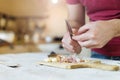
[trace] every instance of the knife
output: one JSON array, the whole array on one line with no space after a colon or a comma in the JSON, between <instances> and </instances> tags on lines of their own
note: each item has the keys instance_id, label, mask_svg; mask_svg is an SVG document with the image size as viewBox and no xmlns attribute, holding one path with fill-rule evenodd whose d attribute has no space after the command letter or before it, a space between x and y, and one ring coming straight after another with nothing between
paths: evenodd
<instances>
[{"instance_id":1,"label":"knife","mask_svg":"<svg viewBox=\"0 0 120 80\"><path fill-rule=\"evenodd\" d=\"M72 28L68 21L66 19L65 21L67 28L68 31L71 39L72 39L73 33ZM71 56L76 58L77 59L78 59L79 53L73 53Z\"/></svg>"},{"instance_id":2,"label":"knife","mask_svg":"<svg viewBox=\"0 0 120 80\"><path fill-rule=\"evenodd\" d=\"M67 20L65 20L68 32L69 32L70 36L71 40L73 35L73 34L71 25L69 24Z\"/></svg>"}]
</instances>

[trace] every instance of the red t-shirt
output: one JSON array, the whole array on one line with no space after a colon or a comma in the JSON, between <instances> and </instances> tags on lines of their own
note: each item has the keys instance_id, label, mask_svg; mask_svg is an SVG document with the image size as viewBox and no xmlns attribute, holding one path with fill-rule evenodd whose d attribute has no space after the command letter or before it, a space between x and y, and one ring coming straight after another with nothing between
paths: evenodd
<instances>
[{"instance_id":1,"label":"red t-shirt","mask_svg":"<svg viewBox=\"0 0 120 80\"><path fill-rule=\"evenodd\" d=\"M67 0L67 3L70 4L76 4L81 3L85 8L90 19L90 21L105 20L116 19L120 19L120 0ZM107 44L102 48L92 49L92 50L100 53L105 55L112 56L120 56L120 37L115 37L117 38L114 38L107 43L109 44Z\"/></svg>"}]
</instances>

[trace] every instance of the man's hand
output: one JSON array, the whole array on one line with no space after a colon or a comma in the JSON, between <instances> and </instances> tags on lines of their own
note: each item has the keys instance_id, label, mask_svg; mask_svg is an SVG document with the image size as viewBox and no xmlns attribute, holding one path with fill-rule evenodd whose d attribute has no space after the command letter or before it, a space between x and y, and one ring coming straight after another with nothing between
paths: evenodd
<instances>
[{"instance_id":1,"label":"man's hand","mask_svg":"<svg viewBox=\"0 0 120 80\"><path fill-rule=\"evenodd\" d=\"M111 24L111 21L98 21L94 22L91 22L81 27L78 31L78 32L76 36L73 36L73 39L77 41L78 41L78 42L82 47L91 48L101 48L107 44L114 36L115 38L116 31L115 26L112 22Z\"/></svg>"},{"instance_id":2,"label":"man's hand","mask_svg":"<svg viewBox=\"0 0 120 80\"><path fill-rule=\"evenodd\" d=\"M69 32L67 32L64 36L62 40L63 47L67 50L73 53L80 53L81 51L81 47L78 42L70 38Z\"/></svg>"}]
</instances>

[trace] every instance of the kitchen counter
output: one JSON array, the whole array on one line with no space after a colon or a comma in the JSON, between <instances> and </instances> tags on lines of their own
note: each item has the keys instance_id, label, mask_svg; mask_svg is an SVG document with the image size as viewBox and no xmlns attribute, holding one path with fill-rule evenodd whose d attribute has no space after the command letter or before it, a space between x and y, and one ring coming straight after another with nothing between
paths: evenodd
<instances>
[{"instance_id":1,"label":"kitchen counter","mask_svg":"<svg viewBox=\"0 0 120 80\"><path fill-rule=\"evenodd\" d=\"M4 46L0 47L0 54L11 53L17 53L30 52L40 52L40 50L35 46L37 45L13 45L13 48L10 48L10 46Z\"/></svg>"},{"instance_id":2,"label":"kitchen counter","mask_svg":"<svg viewBox=\"0 0 120 80\"><path fill-rule=\"evenodd\" d=\"M48 53L24 53L20 54L4 54L0 55L0 80L118 80L120 77L120 70L118 71L106 71L97 69L87 68L71 69L72 70L67 69L63 69L51 67L38 65L37 62L41 61L42 60L47 57ZM102 62L110 64L115 64L120 66L120 64L117 63L120 63L120 61L103 60L101 60ZM14 68L8 66L15 66L13 65L18 65L18 67Z\"/></svg>"}]
</instances>

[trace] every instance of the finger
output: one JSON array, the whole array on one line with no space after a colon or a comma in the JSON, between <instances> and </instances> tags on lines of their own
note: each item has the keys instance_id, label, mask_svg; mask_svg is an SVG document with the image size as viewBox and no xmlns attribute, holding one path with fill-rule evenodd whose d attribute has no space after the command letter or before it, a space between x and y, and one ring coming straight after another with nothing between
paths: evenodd
<instances>
[{"instance_id":1,"label":"finger","mask_svg":"<svg viewBox=\"0 0 120 80\"><path fill-rule=\"evenodd\" d=\"M79 41L79 43L82 47L91 48L97 48L97 44L94 42L90 40L82 42Z\"/></svg>"},{"instance_id":2,"label":"finger","mask_svg":"<svg viewBox=\"0 0 120 80\"><path fill-rule=\"evenodd\" d=\"M86 24L85 26L83 26L80 28L79 29L77 34L81 34L84 33L89 30L89 28Z\"/></svg>"},{"instance_id":3,"label":"finger","mask_svg":"<svg viewBox=\"0 0 120 80\"><path fill-rule=\"evenodd\" d=\"M72 37L74 40L84 42L84 41L88 41L90 38L89 34L87 32L80 35L77 35Z\"/></svg>"}]
</instances>

